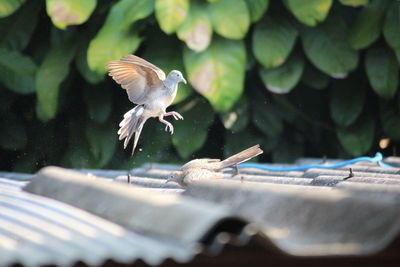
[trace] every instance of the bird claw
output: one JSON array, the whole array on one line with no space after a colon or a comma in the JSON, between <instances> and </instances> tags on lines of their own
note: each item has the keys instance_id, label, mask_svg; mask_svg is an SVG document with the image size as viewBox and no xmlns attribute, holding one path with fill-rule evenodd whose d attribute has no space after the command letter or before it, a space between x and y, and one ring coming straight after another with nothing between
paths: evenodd
<instances>
[{"instance_id":1,"label":"bird claw","mask_svg":"<svg viewBox=\"0 0 400 267\"><path fill-rule=\"evenodd\" d=\"M182 115L177 112L173 111L171 112L165 113L164 116L173 116L174 119L177 120L181 119L182 120L184 119Z\"/></svg>"},{"instance_id":2,"label":"bird claw","mask_svg":"<svg viewBox=\"0 0 400 267\"><path fill-rule=\"evenodd\" d=\"M165 129L166 132L168 132L168 130L171 134L172 135L174 131L174 129L171 123L167 123Z\"/></svg>"},{"instance_id":3,"label":"bird claw","mask_svg":"<svg viewBox=\"0 0 400 267\"><path fill-rule=\"evenodd\" d=\"M179 119L183 120L184 119L182 115L177 112L173 111L175 112L171 112L171 114L174 118L175 120L179 120Z\"/></svg>"}]
</instances>

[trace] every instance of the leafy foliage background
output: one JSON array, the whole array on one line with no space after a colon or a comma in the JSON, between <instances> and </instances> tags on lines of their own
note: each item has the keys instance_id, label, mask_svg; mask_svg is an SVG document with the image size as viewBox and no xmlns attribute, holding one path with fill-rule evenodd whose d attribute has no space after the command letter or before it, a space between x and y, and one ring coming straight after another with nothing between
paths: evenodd
<instances>
[{"instance_id":1,"label":"leafy foliage background","mask_svg":"<svg viewBox=\"0 0 400 267\"><path fill-rule=\"evenodd\" d=\"M289 162L301 156L328 157L347 157L373 153L378 150L380 140L386 137L390 140L384 151L388 156L396 152L400 138L400 105L399 82L400 42L400 2L393 0L311 0L307 1L285 0L279 1L257 0L84 0L50 0L44 1L0 0L0 169L18 171L34 171L44 165L53 164L77 168L131 168L146 162L181 162L192 157L224 157L259 142L265 151L261 161ZM117 127L124 113L133 107L123 90L106 75L105 63L131 53L139 55L168 71L175 69L182 70L190 82L187 86L181 85L174 107L168 108L182 113L186 120L173 122L176 133L172 136L163 131L163 126L154 119L147 122L139 142L139 149L132 159L117 138Z\"/></svg>"}]
</instances>

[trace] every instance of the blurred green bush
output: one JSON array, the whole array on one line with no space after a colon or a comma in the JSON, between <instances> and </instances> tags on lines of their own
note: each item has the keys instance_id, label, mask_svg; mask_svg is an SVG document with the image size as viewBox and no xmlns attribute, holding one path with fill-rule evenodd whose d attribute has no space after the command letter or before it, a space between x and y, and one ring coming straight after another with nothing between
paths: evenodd
<instances>
[{"instance_id":1,"label":"blurred green bush","mask_svg":"<svg viewBox=\"0 0 400 267\"><path fill-rule=\"evenodd\" d=\"M0 0L0 159L2 169L18 171L33 171L44 165L53 164L78 168L130 168L145 162L176 162L186 160L192 156L222 157L259 142L265 151L262 160L289 161L302 156L350 157L374 152L382 147L388 155L394 152L400 141L400 114L399 77L400 47L400 2L393 0L284 0L280 1L258 0L84 0L50 0L44 1ZM163 131L163 126L154 119L146 124L135 155L132 159L118 141L116 131L123 114L133 107L122 89L106 76L105 63L131 53L139 55L159 66L167 72L175 68L183 71L191 85L181 86L173 109L182 113L186 120L174 122L175 134L171 136Z\"/></svg>"}]
</instances>

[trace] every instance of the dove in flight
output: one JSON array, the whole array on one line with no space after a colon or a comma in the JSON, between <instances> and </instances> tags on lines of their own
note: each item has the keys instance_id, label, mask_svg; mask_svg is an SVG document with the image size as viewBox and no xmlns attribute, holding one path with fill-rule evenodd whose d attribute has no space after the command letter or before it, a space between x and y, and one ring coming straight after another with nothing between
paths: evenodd
<instances>
[{"instance_id":1,"label":"dove in flight","mask_svg":"<svg viewBox=\"0 0 400 267\"><path fill-rule=\"evenodd\" d=\"M120 127L118 133L120 141L125 138L124 145L124 150L134 134L134 140L132 154L134 153L141 131L146 120L152 117L158 117L159 121L166 125L165 130L173 134L174 129L171 123L163 119L166 116L172 116L176 120L184 118L176 111L166 112L166 108L172 103L176 96L179 82L187 83L181 72L177 70L173 70L166 76L164 72L158 67L139 57L134 55L126 55L119 60L111 61L106 65L109 71L109 75L127 92L129 100L137 105L126 113L125 112L123 120L119 124Z\"/></svg>"},{"instance_id":2,"label":"dove in flight","mask_svg":"<svg viewBox=\"0 0 400 267\"><path fill-rule=\"evenodd\" d=\"M183 187L185 187L190 183L198 180L210 178L222 178L223 176L220 172L222 169L231 167L231 168L235 167L239 164L244 162L258 155L263 153L263 151L259 145L255 145L232 156L222 161L218 159L197 159L190 161L182 166L180 170L172 173L168 178L166 182L172 181L177 183Z\"/></svg>"}]
</instances>

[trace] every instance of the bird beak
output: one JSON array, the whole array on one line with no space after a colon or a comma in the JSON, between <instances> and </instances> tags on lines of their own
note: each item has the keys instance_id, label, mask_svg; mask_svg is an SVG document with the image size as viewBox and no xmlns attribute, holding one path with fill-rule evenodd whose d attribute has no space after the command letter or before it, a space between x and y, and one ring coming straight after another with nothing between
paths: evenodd
<instances>
[{"instance_id":1,"label":"bird beak","mask_svg":"<svg viewBox=\"0 0 400 267\"><path fill-rule=\"evenodd\" d=\"M185 84L187 84L187 81L183 78L182 77L182 82Z\"/></svg>"}]
</instances>

